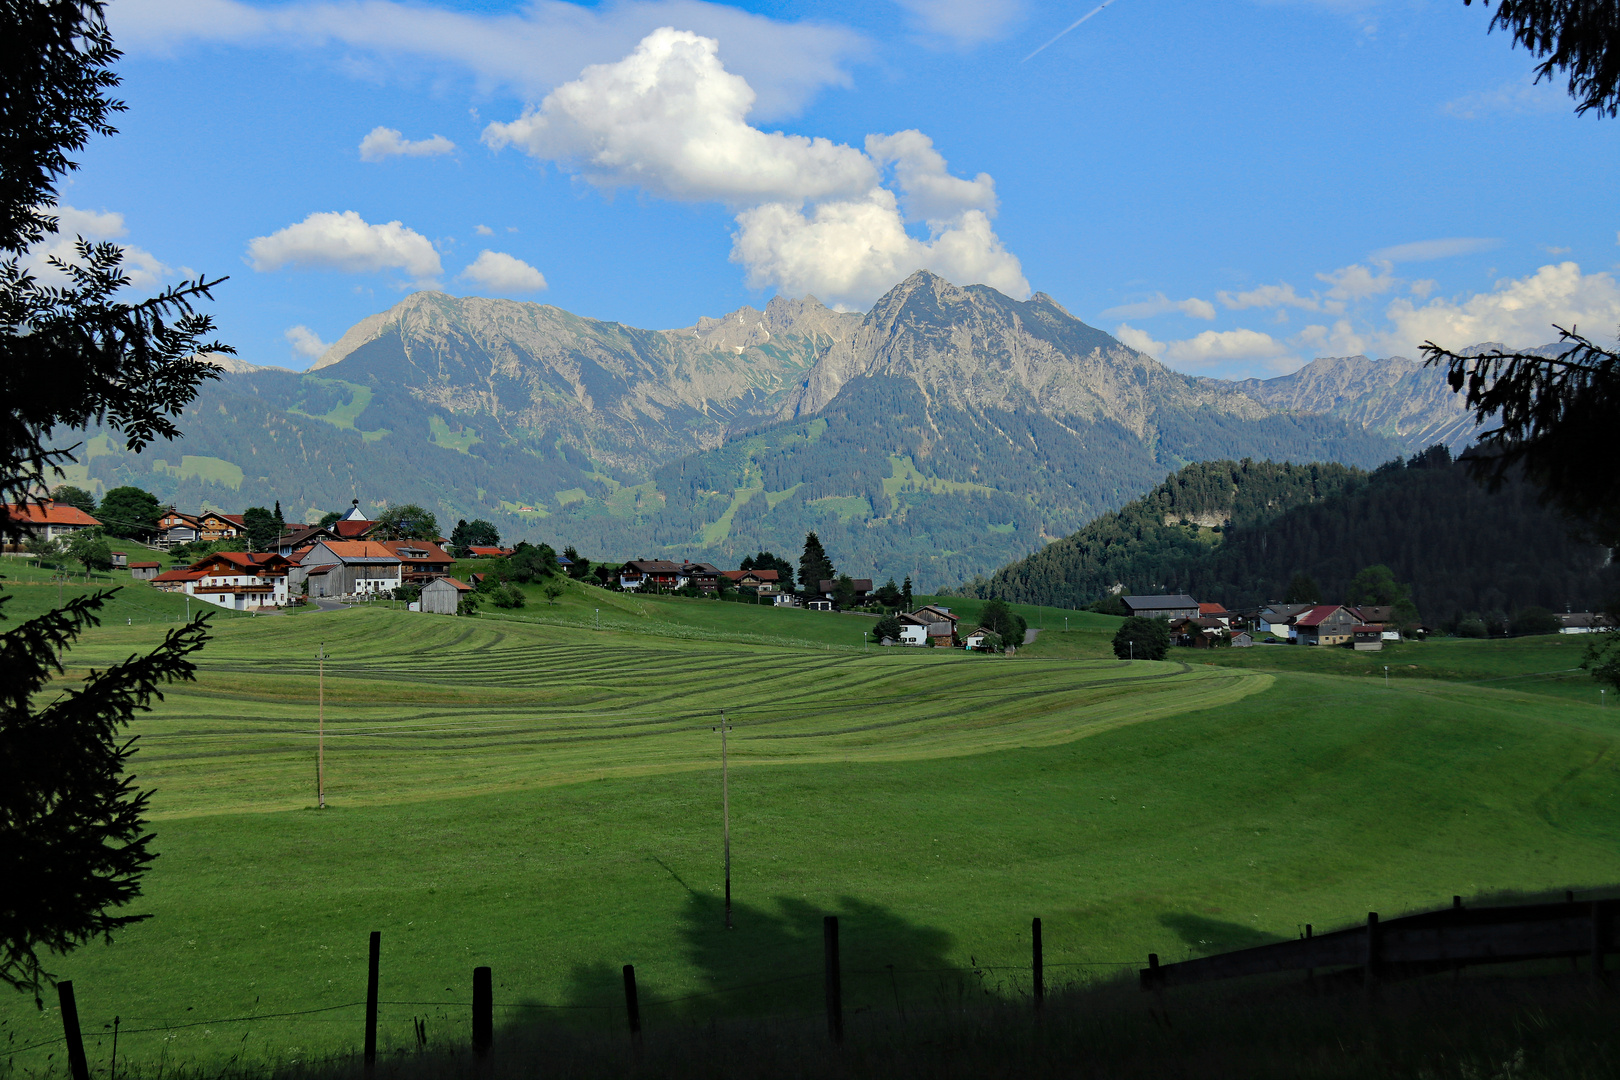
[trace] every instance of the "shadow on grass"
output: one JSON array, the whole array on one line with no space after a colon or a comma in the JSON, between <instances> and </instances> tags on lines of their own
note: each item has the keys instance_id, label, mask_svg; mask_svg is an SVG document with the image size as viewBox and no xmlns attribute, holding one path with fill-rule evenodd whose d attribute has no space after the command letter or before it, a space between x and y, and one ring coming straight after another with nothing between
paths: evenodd
<instances>
[{"instance_id":1,"label":"shadow on grass","mask_svg":"<svg viewBox=\"0 0 1620 1080\"><path fill-rule=\"evenodd\" d=\"M831 911L788 896L760 905L733 902L732 929L726 929L723 900L689 890L676 930L688 962L697 974L696 980L677 983L650 970L638 969L637 980L642 1012L647 1022L727 1016L820 1014L824 1008L824 915L838 915L844 1006L847 1014L876 1007L901 1008L988 994L993 983L984 972L953 963L946 957L952 938L945 931L916 923L881 905L846 896ZM565 998L574 1011L624 1023L622 964L604 961L574 966Z\"/></svg>"},{"instance_id":2,"label":"shadow on grass","mask_svg":"<svg viewBox=\"0 0 1620 1080\"><path fill-rule=\"evenodd\" d=\"M1236 923L1213 919L1195 914L1178 912L1159 915L1159 923L1176 933L1194 956L1201 956L1227 952L1288 940L1283 936ZM1177 958L1165 957L1167 963Z\"/></svg>"}]
</instances>

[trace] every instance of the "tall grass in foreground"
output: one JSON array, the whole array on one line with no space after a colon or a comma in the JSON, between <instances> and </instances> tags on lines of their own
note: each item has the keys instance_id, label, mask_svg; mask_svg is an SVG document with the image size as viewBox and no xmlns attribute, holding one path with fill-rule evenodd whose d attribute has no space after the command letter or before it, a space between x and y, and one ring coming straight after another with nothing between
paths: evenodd
<instances>
[{"instance_id":1,"label":"tall grass in foreground","mask_svg":"<svg viewBox=\"0 0 1620 1080\"><path fill-rule=\"evenodd\" d=\"M1620 995L1595 987L1587 975L1490 976L1386 985L1371 996L1355 981L1281 982L1179 990L1160 995L1139 992L1133 979L1054 993L1038 1015L1028 1001L944 992L933 1004L894 1011L864 1010L847 1018L844 1045L831 1045L822 1015L650 1025L638 1051L627 1036L518 1022L499 1030L488 1058L479 1059L463 1046L423 1045L418 1051L380 1058L376 1080L641 1077L694 1078L935 1077L1226 1078L1411 1078L1415 1080L1579 1080L1620 1075ZM358 1055L272 1065L241 1062L210 1071L148 1063L118 1071L129 1080L222 1076L284 1080L350 1080L363 1074Z\"/></svg>"}]
</instances>

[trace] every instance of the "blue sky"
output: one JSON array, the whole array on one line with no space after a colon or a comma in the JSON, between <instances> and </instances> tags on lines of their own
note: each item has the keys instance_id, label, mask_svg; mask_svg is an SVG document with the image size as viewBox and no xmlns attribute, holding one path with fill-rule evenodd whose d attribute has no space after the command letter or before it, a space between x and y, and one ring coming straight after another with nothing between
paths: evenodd
<instances>
[{"instance_id":1,"label":"blue sky","mask_svg":"<svg viewBox=\"0 0 1620 1080\"><path fill-rule=\"evenodd\" d=\"M112 0L109 19L124 50L121 135L94 143L61 193L65 227L128 244L139 287L197 272L231 275L211 310L245 361L302 368L353 324L420 287L536 301L639 326L674 328L785 292L858 309L919 266L1019 295L1043 290L1079 316L1186 372L1235 377L1283 373L1318 355L1409 355L1422 342L1542 344L1557 320L1611 338L1620 322L1620 210L1612 185L1620 160L1617 122L1576 117L1561 86L1531 85L1532 60L1459 0L1119 0L1030 57L1097 2L898 0L734 5L672 0L594 5L211 0Z\"/></svg>"}]
</instances>

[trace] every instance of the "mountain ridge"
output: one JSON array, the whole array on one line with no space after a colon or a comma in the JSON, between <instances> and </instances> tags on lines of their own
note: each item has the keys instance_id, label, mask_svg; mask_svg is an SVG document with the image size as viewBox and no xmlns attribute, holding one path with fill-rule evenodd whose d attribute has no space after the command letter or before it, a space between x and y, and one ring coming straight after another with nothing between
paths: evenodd
<instances>
[{"instance_id":1,"label":"mountain ridge","mask_svg":"<svg viewBox=\"0 0 1620 1080\"><path fill-rule=\"evenodd\" d=\"M594 558L657 552L731 560L761 547L794 550L813 527L839 563L943 585L991 570L1123 503L1188 461L1217 457L1331 458L1368 466L1401 452L1401 442L1342 418L1271 408L1236 385L1179 374L1081 321L1044 293L1019 302L984 286L961 287L919 271L864 313L834 312L812 297L773 300L676 329L648 330L579 316L548 305L422 292L356 324L306 373L254 368L207 385L183 418L187 442L131 455L102 432L74 475L94 484L141 483L166 500L238 507L277 500L297 515L347 503L419 502L449 521L484 516L507 534L575 544Z\"/></svg>"}]
</instances>

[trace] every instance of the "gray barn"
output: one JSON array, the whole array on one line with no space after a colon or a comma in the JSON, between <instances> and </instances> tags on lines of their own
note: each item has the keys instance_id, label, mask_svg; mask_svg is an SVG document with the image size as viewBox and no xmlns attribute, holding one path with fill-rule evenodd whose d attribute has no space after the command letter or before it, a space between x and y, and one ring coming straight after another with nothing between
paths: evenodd
<instances>
[{"instance_id":1,"label":"gray barn","mask_svg":"<svg viewBox=\"0 0 1620 1080\"><path fill-rule=\"evenodd\" d=\"M471 586L453 578L440 576L423 586L421 596L421 611L453 615L457 613L460 597L473 591Z\"/></svg>"}]
</instances>

